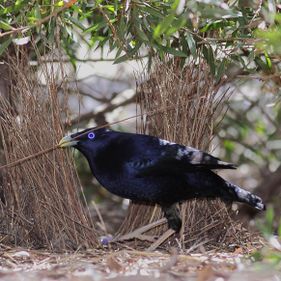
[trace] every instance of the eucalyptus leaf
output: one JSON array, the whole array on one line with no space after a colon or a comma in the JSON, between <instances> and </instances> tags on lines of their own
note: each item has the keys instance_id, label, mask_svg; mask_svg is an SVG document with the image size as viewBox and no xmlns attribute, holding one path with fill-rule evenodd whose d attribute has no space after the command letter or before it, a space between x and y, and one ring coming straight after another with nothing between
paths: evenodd
<instances>
[{"instance_id":1,"label":"eucalyptus leaf","mask_svg":"<svg viewBox=\"0 0 281 281\"><path fill-rule=\"evenodd\" d=\"M11 43L12 42L12 38L11 37L7 39L2 43L0 43L0 56L2 55Z\"/></svg>"},{"instance_id":2,"label":"eucalyptus leaf","mask_svg":"<svg viewBox=\"0 0 281 281\"><path fill-rule=\"evenodd\" d=\"M176 49L171 47L162 46L161 49L165 52L169 54L173 55L177 57L187 57L187 54L182 51Z\"/></svg>"},{"instance_id":3,"label":"eucalyptus leaf","mask_svg":"<svg viewBox=\"0 0 281 281\"><path fill-rule=\"evenodd\" d=\"M190 51L193 57L196 58L197 56L196 42L195 41L193 37L190 33L187 33L186 36L186 40Z\"/></svg>"},{"instance_id":4,"label":"eucalyptus leaf","mask_svg":"<svg viewBox=\"0 0 281 281\"><path fill-rule=\"evenodd\" d=\"M174 14L170 14L164 18L163 21L158 24L154 30L153 37L155 38L159 38L167 29L168 31L168 29L174 20L175 17Z\"/></svg>"},{"instance_id":5,"label":"eucalyptus leaf","mask_svg":"<svg viewBox=\"0 0 281 281\"><path fill-rule=\"evenodd\" d=\"M119 64L119 63L127 61L129 58L130 57L126 54L116 59L115 60L113 64Z\"/></svg>"},{"instance_id":6,"label":"eucalyptus leaf","mask_svg":"<svg viewBox=\"0 0 281 281\"><path fill-rule=\"evenodd\" d=\"M2 29L6 31L9 31L13 29L11 25L8 24L8 23L1 20L0 21L0 29Z\"/></svg>"},{"instance_id":7,"label":"eucalyptus leaf","mask_svg":"<svg viewBox=\"0 0 281 281\"><path fill-rule=\"evenodd\" d=\"M205 46L204 44L203 49L203 54L206 60L210 67L211 72L214 76L215 75L215 71L216 67L215 64L215 60L213 50L211 46Z\"/></svg>"}]
</instances>

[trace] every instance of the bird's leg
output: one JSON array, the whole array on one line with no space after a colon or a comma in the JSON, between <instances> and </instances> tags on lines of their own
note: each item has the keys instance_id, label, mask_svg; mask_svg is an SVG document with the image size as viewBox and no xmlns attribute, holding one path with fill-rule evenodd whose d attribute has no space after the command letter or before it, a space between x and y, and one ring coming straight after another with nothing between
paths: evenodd
<instances>
[{"instance_id":1,"label":"bird's leg","mask_svg":"<svg viewBox=\"0 0 281 281\"><path fill-rule=\"evenodd\" d=\"M166 218L167 219L169 228L174 230L177 233L179 233L182 225L182 222L179 213L179 211L176 204L171 204L173 205L162 205L162 209Z\"/></svg>"},{"instance_id":2,"label":"bird's leg","mask_svg":"<svg viewBox=\"0 0 281 281\"><path fill-rule=\"evenodd\" d=\"M179 215L179 211L175 203L171 205L162 205L162 209L164 213L165 218L163 218L157 221L139 228L131 232L120 237L118 237L114 238L111 242L119 242L133 239L146 240L154 243L146 250L152 251L156 249L158 247L170 237L175 233L179 233L180 230L182 225L182 222ZM163 224L168 221L168 223L169 229L155 241L155 237L146 235L144 233L158 226Z\"/></svg>"},{"instance_id":3,"label":"bird's leg","mask_svg":"<svg viewBox=\"0 0 281 281\"><path fill-rule=\"evenodd\" d=\"M110 242L119 242L127 240L137 239L142 240L146 240L152 242L156 241L155 240L155 237L146 235L144 235L144 233L150 230L167 222L166 218L163 218L157 221L141 227L127 234L123 235L120 237L116 237Z\"/></svg>"},{"instance_id":4,"label":"bird's leg","mask_svg":"<svg viewBox=\"0 0 281 281\"><path fill-rule=\"evenodd\" d=\"M162 209L166 218L168 222L169 229L154 242L147 250L149 251L153 251L163 243L170 237L175 233L179 233L180 230L182 225L182 222L179 215L179 211L176 204L171 204L173 205L162 205Z\"/></svg>"}]
</instances>

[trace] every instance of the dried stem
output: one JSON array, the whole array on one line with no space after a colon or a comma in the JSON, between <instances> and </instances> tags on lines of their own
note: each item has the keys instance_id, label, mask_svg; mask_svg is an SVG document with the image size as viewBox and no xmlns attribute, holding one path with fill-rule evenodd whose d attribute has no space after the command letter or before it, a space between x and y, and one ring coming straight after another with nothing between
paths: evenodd
<instances>
[{"instance_id":1,"label":"dried stem","mask_svg":"<svg viewBox=\"0 0 281 281\"><path fill-rule=\"evenodd\" d=\"M3 180L0 207L1 226L7 234L1 238L2 243L31 247L42 247L58 251L80 248L82 246L94 247L98 244L95 230L82 201L80 197L81 190L79 181L75 171L73 161L65 151L59 150L50 151L47 155L45 147L56 147L56 142L63 134L61 118L61 108L56 83L57 79L56 72L53 67L42 64L42 70L47 86L48 91L43 91L36 81L36 74L28 64L28 57L27 50L19 47L17 56L11 56L6 59L6 64L10 71L10 88L6 96L0 95L1 120L0 125L1 140L4 150L5 163L11 163L27 156L37 154L39 149L43 155L13 168L1 170ZM64 94L67 99L67 93Z\"/></svg>"},{"instance_id":2,"label":"dried stem","mask_svg":"<svg viewBox=\"0 0 281 281\"><path fill-rule=\"evenodd\" d=\"M195 147L204 150L208 150L213 136L213 127L214 122L220 114L222 109L221 103L228 97L227 90L218 94L219 85L215 84L208 67L203 60L192 61L183 68L179 67L180 63L176 60L168 60L164 63L156 62L154 70L145 83L138 85L138 95L141 112L150 111L156 108L164 107L168 108L171 104L177 108L177 110L169 111L165 111L157 115L151 116L142 120L138 127L143 134L145 132L175 142ZM219 200L211 201L199 201L195 200L181 204L180 209L183 222L183 226L181 234L181 246L183 250L187 247L196 244L200 244L203 240L208 241L207 245L212 246L222 245L225 242L237 241L236 228L229 215L226 205ZM144 206L141 204L130 204L129 211L127 217L123 225L121 226L120 233L127 233L139 227L160 219L163 215L160 209L153 206ZM151 235L158 235L167 229L167 226L152 230Z\"/></svg>"}]
</instances>

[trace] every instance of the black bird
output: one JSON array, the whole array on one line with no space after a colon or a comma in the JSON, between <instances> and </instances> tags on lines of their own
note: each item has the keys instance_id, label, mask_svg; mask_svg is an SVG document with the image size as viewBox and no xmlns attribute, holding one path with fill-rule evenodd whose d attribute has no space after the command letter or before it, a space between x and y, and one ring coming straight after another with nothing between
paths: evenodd
<instances>
[{"instance_id":1,"label":"black bird","mask_svg":"<svg viewBox=\"0 0 281 281\"><path fill-rule=\"evenodd\" d=\"M243 202L259 210L264 210L265 206L259 197L225 180L211 170L216 169L235 169L234 165L223 161L209 154L199 150L160 139L153 136L121 132L105 129L90 128L63 138L58 145L62 148L72 146L80 151L87 159L93 174L102 186L115 195L135 201L160 204L168 223L168 227L179 233L181 226L181 221L176 208L176 203L195 198L220 198L227 202Z\"/></svg>"}]
</instances>

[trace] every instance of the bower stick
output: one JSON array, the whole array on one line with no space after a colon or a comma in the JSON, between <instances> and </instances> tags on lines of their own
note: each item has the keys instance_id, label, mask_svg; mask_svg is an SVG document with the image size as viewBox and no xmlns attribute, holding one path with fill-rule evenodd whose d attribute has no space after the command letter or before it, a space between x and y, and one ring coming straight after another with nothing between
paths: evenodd
<instances>
[{"instance_id":1,"label":"bower stick","mask_svg":"<svg viewBox=\"0 0 281 281\"><path fill-rule=\"evenodd\" d=\"M85 201L82 196L83 192L75 168L72 157L65 151L56 149L56 140L60 139L63 134L61 114L67 115L60 106L61 96L66 102L69 95L65 92L58 93L56 69L42 64L41 68L41 74L46 82L46 88L42 89L38 82L38 75L28 62L29 56L27 48L17 47L17 56L10 55L2 58L7 69L6 73L8 86L6 92L0 94L0 108L1 160L1 164L8 164L1 167L0 196L1 243L12 246L33 248L42 248L59 252L63 251L76 250L87 247L95 247L99 246L97 230L90 217ZM56 47L56 55L60 49ZM49 57L52 53L48 48ZM63 67L59 70L63 74Z\"/></svg>"},{"instance_id":2,"label":"bower stick","mask_svg":"<svg viewBox=\"0 0 281 281\"><path fill-rule=\"evenodd\" d=\"M96 130L102 128L109 127L113 125L121 123L126 121L140 117L147 116L147 117L155 115L155 114L174 109L175 111L175 106L171 106L167 107L152 111L145 113L139 114L129 117L110 123L103 125L95 127L94 130ZM22 158L10 163L0 166L0 170L6 168L8 168L16 166L22 163L33 159L48 153L54 150L59 148L59 147L58 143L57 145L51 147L40 151L31 155ZM87 132L80 134L73 138L73 139L78 138L85 134L87 134Z\"/></svg>"},{"instance_id":3,"label":"bower stick","mask_svg":"<svg viewBox=\"0 0 281 281\"><path fill-rule=\"evenodd\" d=\"M150 76L140 80L147 82L138 85L137 89L141 111L146 112L173 103L178 110L166 111L143 120L136 125L142 133L148 133L168 140L208 151L214 132L214 122L220 116L223 101L228 98L228 92L222 91L218 95L218 90L221 85L216 84L210 73L209 68L203 60L191 61L185 67L181 68L180 63L176 60L167 59L167 62L155 62L155 66ZM210 201L194 201L182 203L180 209L183 225L180 235L180 245L183 250L193 245L208 241L206 247L211 248L221 247L225 243L237 243L239 238L244 238L243 233L238 231L239 227L231 218L226 205L218 200ZM163 217L162 211L156 206L149 206L131 202L127 216L119 231L121 236L147 224L157 221ZM167 229L167 224L154 229L144 234L161 236ZM163 243L176 243L175 235Z\"/></svg>"}]
</instances>

